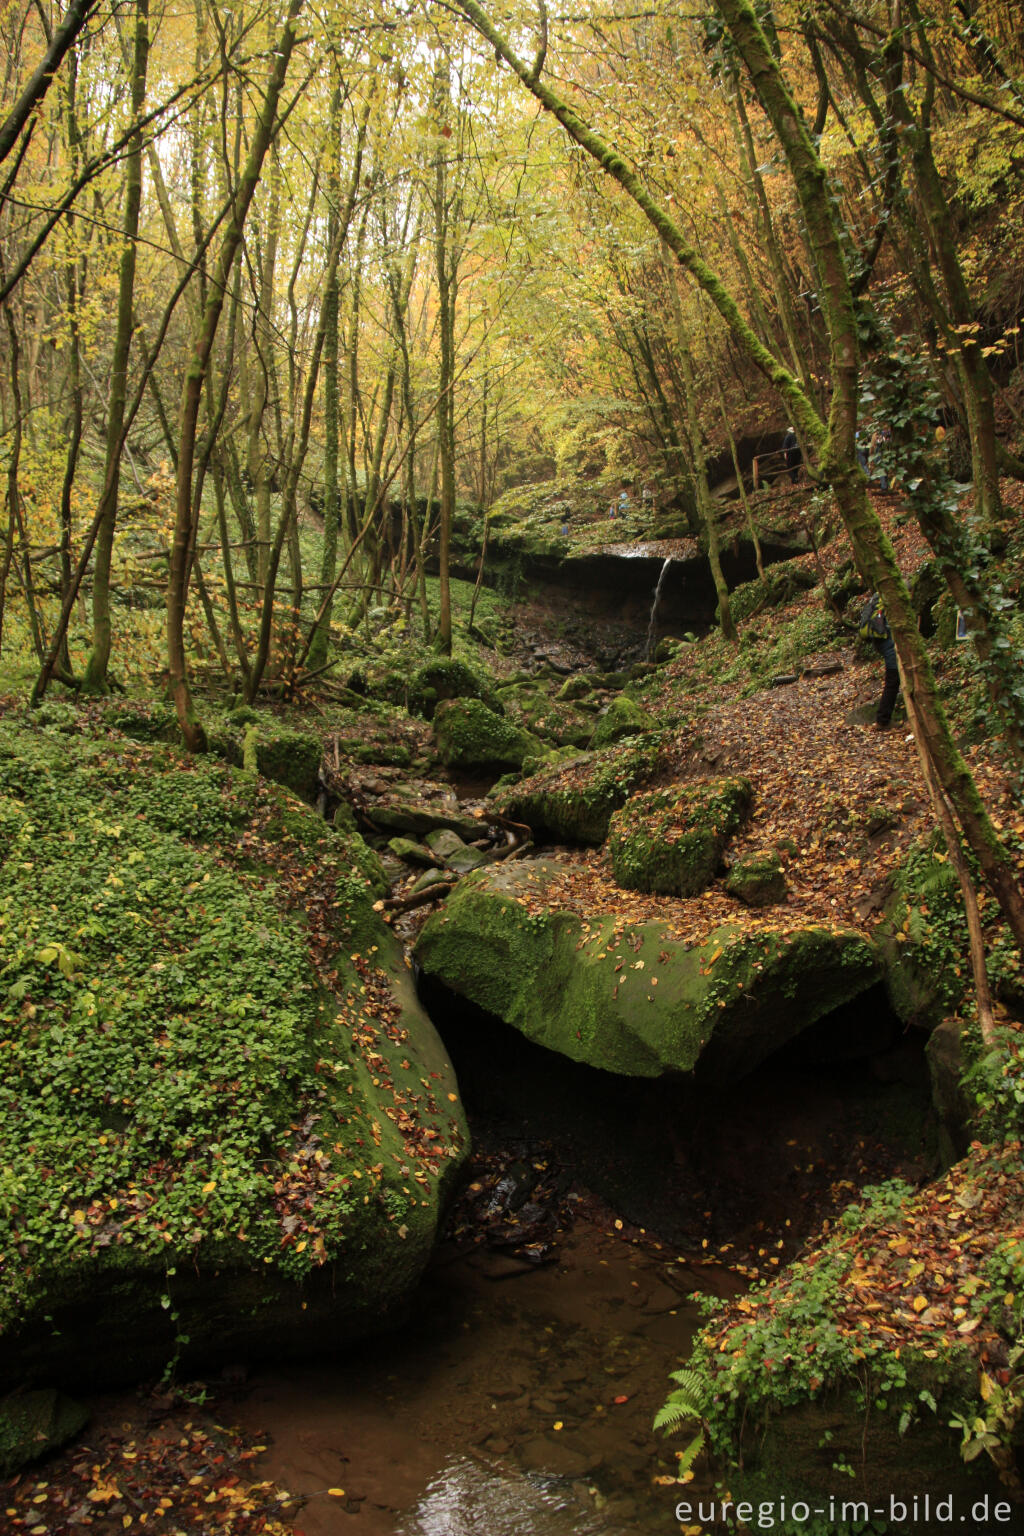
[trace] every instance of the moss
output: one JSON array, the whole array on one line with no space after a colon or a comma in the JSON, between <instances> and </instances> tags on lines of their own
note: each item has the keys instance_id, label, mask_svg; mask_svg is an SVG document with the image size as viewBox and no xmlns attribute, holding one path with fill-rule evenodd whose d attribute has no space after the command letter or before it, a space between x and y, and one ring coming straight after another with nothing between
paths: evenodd
<instances>
[{"instance_id":1,"label":"moss","mask_svg":"<svg viewBox=\"0 0 1024 1536\"><path fill-rule=\"evenodd\" d=\"M623 694L614 699L603 716L599 719L593 734L593 746L599 748L610 745L628 736L635 736L651 731L655 728L655 721L630 698Z\"/></svg>"},{"instance_id":2,"label":"moss","mask_svg":"<svg viewBox=\"0 0 1024 1536\"><path fill-rule=\"evenodd\" d=\"M259 1347L269 1326L295 1338L320 1325L335 1339L357 1337L402 1303L425 1263L466 1135L443 1048L418 1005L397 943L372 909L376 861L357 837L343 838L280 789L210 758L184 758L160 746L125 746L112 754L108 735L70 738L0 720L0 807L13 806L14 843L32 856L7 865L0 895L0 961L10 1006L0 1108L0 1324L5 1329L3 1378L38 1380L54 1368L109 1379L162 1368L173 1346L172 1311L198 1351Z\"/></svg>"},{"instance_id":3,"label":"moss","mask_svg":"<svg viewBox=\"0 0 1024 1536\"><path fill-rule=\"evenodd\" d=\"M801 591L815 588L818 578L813 570L802 558L778 563L768 568L763 581L759 578L739 585L730 595L730 607L735 622L742 623L764 609L786 605Z\"/></svg>"},{"instance_id":4,"label":"moss","mask_svg":"<svg viewBox=\"0 0 1024 1536\"><path fill-rule=\"evenodd\" d=\"M311 803L316 799L322 747L319 737L284 727L272 715L264 714L235 726L226 716L208 726L207 737L210 751L237 767L255 768L263 777L290 789L303 800Z\"/></svg>"},{"instance_id":5,"label":"moss","mask_svg":"<svg viewBox=\"0 0 1024 1536\"><path fill-rule=\"evenodd\" d=\"M609 848L615 880L625 888L665 894L694 895L706 887L715 876L727 839L741 826L749 811L753 793L749 781L739 777L683 785L635 795L612 818L609 830Z\"/></svg>"},{"instance_id":6,"label":"moss","mask_svg":"<svg viewBox=\"0 0 1024 1536\"><path fill-rule=\"evenodd\" d=\"M503 714L503 707L491 679L461 658L453 657L440 657L431 660L414 673L409 691L410 708L432 719L437 702L455 698L470 698L482 700L496 714Z\"/></svg>"},{"instance_id":7,"label":"moss","mask_svg":"<svg viewBox=\"0 0 1024 1536\"><path fill-rule=\"evenodd\" d=\"M550 697L543 689L531 687L520 687L514 691L510 705L510 716L533 734L558 746L569 746L577 749L586 748L594 732L593 721L569 704Z\"/></svg>"},{"instance_id":8,"label":"moss","mask_svg":"<svg viewBox=\"0 0 1024 1536\"><path fill-rule=\"evenodd\" d=\"M494 798L498 809L513 819L529 825L536 833L573 843L600 844L607 835L611 816L638 786L655 775L660 765L661 738L652 735L591 754L576 755L563 765L544 770L528 780L508 788Z\"/></svg>"},{"instance_id":9,"label":"moss","mask_svg":"<svg viewBox=\"0 0 1024 1536\"><path fill-rule=\"evenodd\" d=\"M882 920L874 934L885 961L887 990L894 1010L905 1023L932 1029L955 1009L969 984L970 966L959 881L938 833L912 847L897 875Z\"/></svg>"},{"instance_id":10,"label":"moss","mask_svg":"<svg viewBox=\"0 0 1024 1536\"><path fill-rule=\"evenodd\" d=\"M556 696L560 701L574 702L589 695L593 692L593 687L589 678L584 675L575 675L566 679L558 691Z\"/></svg>"},{"instance_id":11,"label":"moss","mask_svg":"<svg viewBox=\"0 0 1024 1536\"><path fill-rule=\"evenodd\" d=\"M536 753L541 746L534 737L498 716L479 699L450 699L439 704L434 717L434 732L442 759L449 767L476 768L518 767L529 753Z\"/></svg>"},{"instance_id":12,"label":"moss","mask_svg":"<svg viewBox=\"0 0 1024 1536\"><path fill-rule=\"evenodd\" d=\"M781 861L776 854L738 860L733 864L725 883L725 888L728 893L748 906L761 907L785 901L788 887Z\"/></svg>"},{"instance_id":13,"label":"moss","mask_svg":"<svg viewBox=\"0 0 1024 1536\"><path fill-rule=\"evenodd\" d=\"M730 924L714 930L701 945L689 948L658 921L626 927L614 918L587 920L556 905L544 908L545 886L560 873L558 867L538 860L488 868L465 878L421 932L416 955L424 970L534 1040L573 1059L628 1076L699 1071L703 1077L727 1083L743 1075L796 1034L873 983L880 967L871 946L858 934L815 927L748 934Z\"/></svg>"},{"instance_id":14,"label":"moss","mask_svg":"<svg viewBox=\"0 0 1024 1536\"><path fill-rule=\"evenodd\" d=\"M5 1476L59 1447L78 1434L87 1421L88 1415L84 1407L50 1388L35 1391L11 1393L0 1401L0 1476Z\"/></svg>"}]
</instances>

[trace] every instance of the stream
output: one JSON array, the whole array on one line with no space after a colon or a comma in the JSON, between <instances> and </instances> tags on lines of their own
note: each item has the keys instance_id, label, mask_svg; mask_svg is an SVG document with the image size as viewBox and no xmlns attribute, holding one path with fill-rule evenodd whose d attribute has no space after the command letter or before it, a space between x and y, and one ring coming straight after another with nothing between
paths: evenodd
<instances>
[{"instance_id":1,"label":"stream","mask_svg":"<svg viewBox=\"0 0 1024 1536\"><path fill-rule=\"evenodd\" d=\"M654 1481L672 1476L674 1453L684 1442L653 1434L651 1422L668 1389L667 1372L681 1362L700 1316L691 1296L697 1287L736 1289L737 1281L723 1269L696 1269L582 1197L578 1216L548 1263L534 1266L491 1248L450 1242L439 1251L415 1299L413 1314L401 1332L371 1342L340 1365L309 1365L254 1375L232 1416L269 1445L259 1471L305 1501L297 1526L308 1536L352 1531L353 1536L626 1536L675 1530L673 1508L681 1489Z\"/></svg>"}]
</instances>

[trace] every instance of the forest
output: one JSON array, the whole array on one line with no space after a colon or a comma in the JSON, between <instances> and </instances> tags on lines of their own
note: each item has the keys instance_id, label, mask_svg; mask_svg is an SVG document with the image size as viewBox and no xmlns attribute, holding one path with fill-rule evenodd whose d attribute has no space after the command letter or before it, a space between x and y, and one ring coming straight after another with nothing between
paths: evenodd
<instances>
[{"instance_id":1,"label":"forest","mask_svg":"<svg viewBox=\"0 0 1024 1536\"><path fill-rule=\"evenodd\" d=\"M1024 268L1024 28L1013 0L337 0L187 0L4 0L0 102L0 1246L0 1530L524 1536L1024 1530Z\"/></svg>"}]
</instances>

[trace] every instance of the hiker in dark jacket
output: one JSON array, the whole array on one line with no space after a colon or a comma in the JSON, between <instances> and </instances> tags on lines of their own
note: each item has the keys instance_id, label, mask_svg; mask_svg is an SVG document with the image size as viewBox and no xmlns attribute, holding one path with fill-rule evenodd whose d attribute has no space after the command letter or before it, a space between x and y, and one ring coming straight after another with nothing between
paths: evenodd
<instances>
[{"instance_id":1,"label":"hiker in dark jacket","mask_svg":"<svg viewBox=\"0 0 1024 1536\"><path fill-rule=\"evenodd\" d=\"M873 593L861 611L859 618L859 633L865 638L871 639L882 652L885 670L883 690L877 706L875 724L877 730L885 730L889 728L900 689L900 678L897 655L893 637L877 593Z\"/></svg>"},{"instance_id":2,"label":"hiker in dark jacket","mask_svg":"<svg viewBox=\"0 0 1024 1536\"><path fill-rule=\"evenodd\" d=\"M785 467L789 474L791 482L795 483L799 480L802 458L802 454L796 434L792 425L789 425L780 449L785 453Z\"/></svg>"}]
</instances>

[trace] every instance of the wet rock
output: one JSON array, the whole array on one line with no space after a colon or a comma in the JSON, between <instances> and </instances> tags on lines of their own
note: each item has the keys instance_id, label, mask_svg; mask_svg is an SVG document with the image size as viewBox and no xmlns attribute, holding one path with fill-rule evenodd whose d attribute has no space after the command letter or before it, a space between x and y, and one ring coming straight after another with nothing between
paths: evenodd
<instances>
[{"instance_id":1,"label":"wet rock","mask_svg":"<svg viewBox=\"0 0 1024 1536\"><path fill-rule=\"evenodd\" d=\"M657 1076L667 1072L698 1072L703 1080L725 1083L743 1076L789 1040L873 984L880 977L880 960L872 944L856 931L791 923L750 933L732 923L719 926L690 948L658 920L623 927L614 917L585 919L555 904L544 908L545 885L563 872L542 860L524 860L483 869L461 881L442 911L432 915L422 929L415 954L425 971L537 1042L575 1060L630 1076Z\"/></svg>"},{"instance_id":2,"label":"wet rock","mask_svg":"<svg viewBox=\"0 0 1024 1536\"><path fill-rule=\"evenodd\" d=\"M366 806L365 816L377 827L422 835L436 828L448 828L464 838L473 838L479 835L481 823L441 804L395 797Z\"/></svg>"},{"instance_id":3,"label":"wet rock","mask_svg":"<svg viewBox=\"0 0 1024 1536\"><path fill-rule=\"evenodd\" d=\"M426 871L415 881L411 889L411 894L417 894L434 886L450 883L450 876L444 869L434 868Z\"/></svg>"},{"instance_id":4,"label":"wet rock","mask_svg":"<svg viewBox=\"0 0 1024 1536\"><path fill-rule=\"evenodd\" d=\"M439 861L426 845L399 836L389 840L387 846L393 854L404 862L409 863L437 867Z\"/></svg>"},{"instance_id":5,"label":"wet rock","mask_svg":"<svg viewBox=\"0 0 1024 1536\"><path fill-rule=\"evenodd\" d=\"M545 1436L539 1436L525 1442L519 1449L519 1460L525 1469L531 1471L544 1471L568 1478L581 1478L591 1473L600 1465L601 1457L595 1450L586 1446L576 1437L571 1437L560 1432Z\"/></svg>"}]
</instances>

